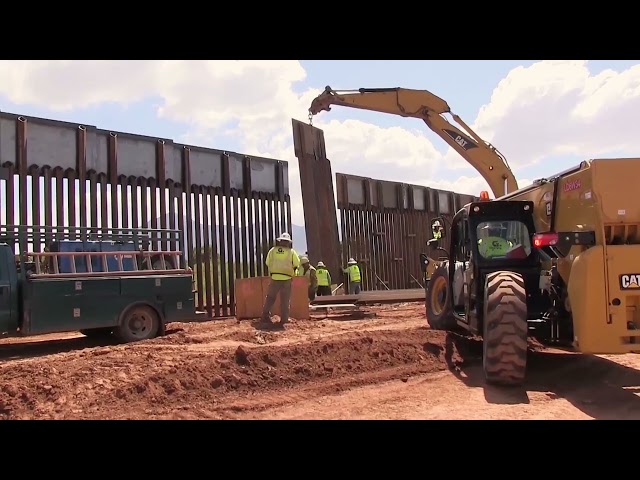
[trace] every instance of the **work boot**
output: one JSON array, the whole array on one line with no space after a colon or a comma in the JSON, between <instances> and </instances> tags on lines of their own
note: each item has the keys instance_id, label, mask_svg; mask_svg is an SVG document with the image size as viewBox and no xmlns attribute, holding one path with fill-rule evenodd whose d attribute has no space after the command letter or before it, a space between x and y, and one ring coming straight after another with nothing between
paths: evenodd
<instances>
[{"instance_id":1,"label":"work boot","mask_svg":"<svg viewBox=\"0 0 640 480\"><path fill-rule=\"evenodd\" d=\"M265 316L261 317L261 323L271 325L273 323L270 318L271 317L263 317Z\"/></svg>"}]
</instances>

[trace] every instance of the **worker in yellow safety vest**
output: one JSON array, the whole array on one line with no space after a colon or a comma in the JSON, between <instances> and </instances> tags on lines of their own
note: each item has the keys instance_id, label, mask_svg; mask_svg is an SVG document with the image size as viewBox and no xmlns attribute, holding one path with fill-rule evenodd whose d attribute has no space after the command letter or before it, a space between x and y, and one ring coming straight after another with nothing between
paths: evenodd
<instances>
[{"instance_id":1,"label":"worker in yellow safety vest","mask_svg":"<svg viewBox=\"0 0 640 480\"><path fill-rule=\"evenodd\" d=\"M513 247L513 243L505 238L506 234L506 228L499 222L489 222L484 226L480 230L486 232L486 235L478 239L478 247L480 255L485 258L505 256L509 250Z\"/></svg>"},{"instance_id":2,"label":"worker in yellow safety vest","mask_svg":"<svg viewBox=\"0 0 640 480\"><path fill-rule=\"evenodd\" d=\"M442 232L443 228L439 220L436 220L432 225L432 232L433 238L437 240L441 239L442 235Z\"/></svg>"},{"instance_id":3,"label":"worker in yellow safety vest","mask_svg":"<svg viewBox=\"0 0 640 480\"><path fill-rule=\"evenodd\" d=\"M300 266L300 258L296 252L292 247L292 240L290 234L285 232L280 235L276 240L276 245L270 249L266 257L265 263L268 268L271 279L266 296L262 314L262 321L266 323L271 323L270 314L272 308L279 293L280 296L280 325L287 324L289 317L290 303L292 284L292 280Z\"/></svg>"},{"instance_id":4,"label":"worker in yellow safety vest","mask_svg":"<svg viewBox=\"0 0 640 480\"><path fill-rule=\"evenodd\" d=\"M317 294L319 296L332 296L331 283L331 278L330 273L324 263L321 260L317 265L316 270L316 274L318 283Z\"/></svg>"},{"instance_id":5,"label":"worker in yellow safety vest","mask_svg":"<svg viewBox=\"0 0 640 480\"><path fill-rule=\"evenodd\" d=\"M347 264L347 267L343 270L349 277L349 290L350 294L359 294L361 290L361 272L359 267L354 259L350 258Z\"/></svg>"},{"instance_id":6,"label":"worker in yellow safety vest","mask_svg":"<svg viewBox=\"0 0 640 480\"><path fill-rule=\"evenodd\" d=\"M308 278L309 282L308 293L309 301L313 301L315 298L318 286L318 282L316 268L311 265L309 259L305 256L300 256L301 268L298 269L298 276L304 276Z\"/></svg>"}]
</instances>

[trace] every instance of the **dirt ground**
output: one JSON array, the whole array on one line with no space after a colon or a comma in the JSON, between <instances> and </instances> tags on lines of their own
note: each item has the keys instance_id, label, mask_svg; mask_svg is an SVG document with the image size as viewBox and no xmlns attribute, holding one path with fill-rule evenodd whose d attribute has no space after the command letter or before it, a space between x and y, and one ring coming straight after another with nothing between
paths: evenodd
<instances>
[{"instance_id":1,"label":"dirt ground","mask_svg":"<svg viewBox=\"0 0 640 480\"><path fill-rule=\"evenodd\" d=\"M0 419L636 419L640 418L640 371L640 357L634 354L615 357L577 355L531 347L527 385L523 388L500 388L483 385L481 369L481 343L475 339L428 329L422 304L369 307L376 317L358 320L331 318L293 321L284 328L260 329L256 322L229 320L169 325L166 337L122 346L91 340L76 333L0 341Z\"/></svg>"}]
</instances>

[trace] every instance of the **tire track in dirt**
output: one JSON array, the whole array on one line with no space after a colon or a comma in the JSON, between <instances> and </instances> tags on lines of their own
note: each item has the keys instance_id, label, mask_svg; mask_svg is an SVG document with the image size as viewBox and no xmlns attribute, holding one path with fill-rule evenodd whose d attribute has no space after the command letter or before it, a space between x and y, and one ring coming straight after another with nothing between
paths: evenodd
<instances>
[{"instance_id":1,"label":"tire track in dirt","mask_svg":"<svg viewBox=\"0 0 640 480\"><path fill-rule=\"evenodd\" d=\"M257 410L289 402L293 399L341 391L355 386L449 369L451 361L459 361L459 356L455 351L448 363L443 354L446 334L423 327L413 327L402 330L381 330L344 333L307 342L272 345L268 343L229 347L205 353L188 350L193 344L181 337L166 337L139 344L89 349L80 352L56 355L24 362L11 362L0 367L0 418L103 418L196 417L230 418L235 413L249 409ZM168 341L173 349L150 350L148 343Z\"/></svg>"},{"instance_id":2,"label":"tire track in dirt","mask_svg":"<svg viewBox=\"0 0 640 480\"><path fill-rule=\"evenodd\" d=\"M249 401L227 404L233 411L229 413L229 418L248 419L633 419L640 419L640 356L632 354L617 356L592 356L535 348L529 351L528 378L523 386L507 388L492 386L485 383L480 360L481 343L475 340L459 338L450 339L457 344L466 343L467 357L448 371L413 376L406 382L393 381L371 382L366 385L347 389L335 394L306 395L299 394L289 402L257 408ZM265 404L265 398L255 399L255 404Z\"/></svg>"},{"instance_id":3,"label":"tire track in dirt","mask_svg":"<svg viewBox=\"0 0 640 480\"><path fill-rule=\"evenodd\" d=\"M52 335L30 338L20 344L14 339L0 341L0 419L47 418L72 419L225 418L640 418L640 356L627 356L606 358L554 353L531 344L526 386L508 392L484 385L481 366L482 344L477 339L429 329L424 319L424 305L415 304L398 307L374 307L376 319L294 321L284 329L261 329L254 322L229 320L169 325L169 334L157 339L125 345L110 344L74 334Z\"/></svg>"}]
</instances>

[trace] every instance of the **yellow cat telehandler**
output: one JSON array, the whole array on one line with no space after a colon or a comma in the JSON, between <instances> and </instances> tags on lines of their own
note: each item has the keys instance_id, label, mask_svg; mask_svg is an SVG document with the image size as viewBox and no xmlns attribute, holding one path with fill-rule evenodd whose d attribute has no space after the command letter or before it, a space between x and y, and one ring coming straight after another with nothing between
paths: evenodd
<instances>
[{"instance_id":1,"label":"yellow cat telehandler","mask_svg":"<svg viewBox=\"0 0 640 480\"><path fill-rule=\"evenodd\" d=\"M490 186L496 199L491 201L487 192L481 192L480 201L467 204L457 212L442 235L449 237L446 260L436 265L427 287L425 304L428 322L432 328L453 331L460 328L483 337L483 371L488 384L518 385L524 382L527 362L527 337L531 335L545 344L589 354L614 354L640 351L640 209L633 183L640 173L640 158L586 160L573 168L519 189L515 178L503 155L473 132L458 116L452 114L446 102L428 91L397 88L387 88L335 91L326 86L325 91L314 99L309 110L310 119L333 104L421 119L475 168ZM449 113L466 132L447 121L444 113ZM428 256L421 254L423 265L430 263Z\"/></svg>"}]
</instances>

